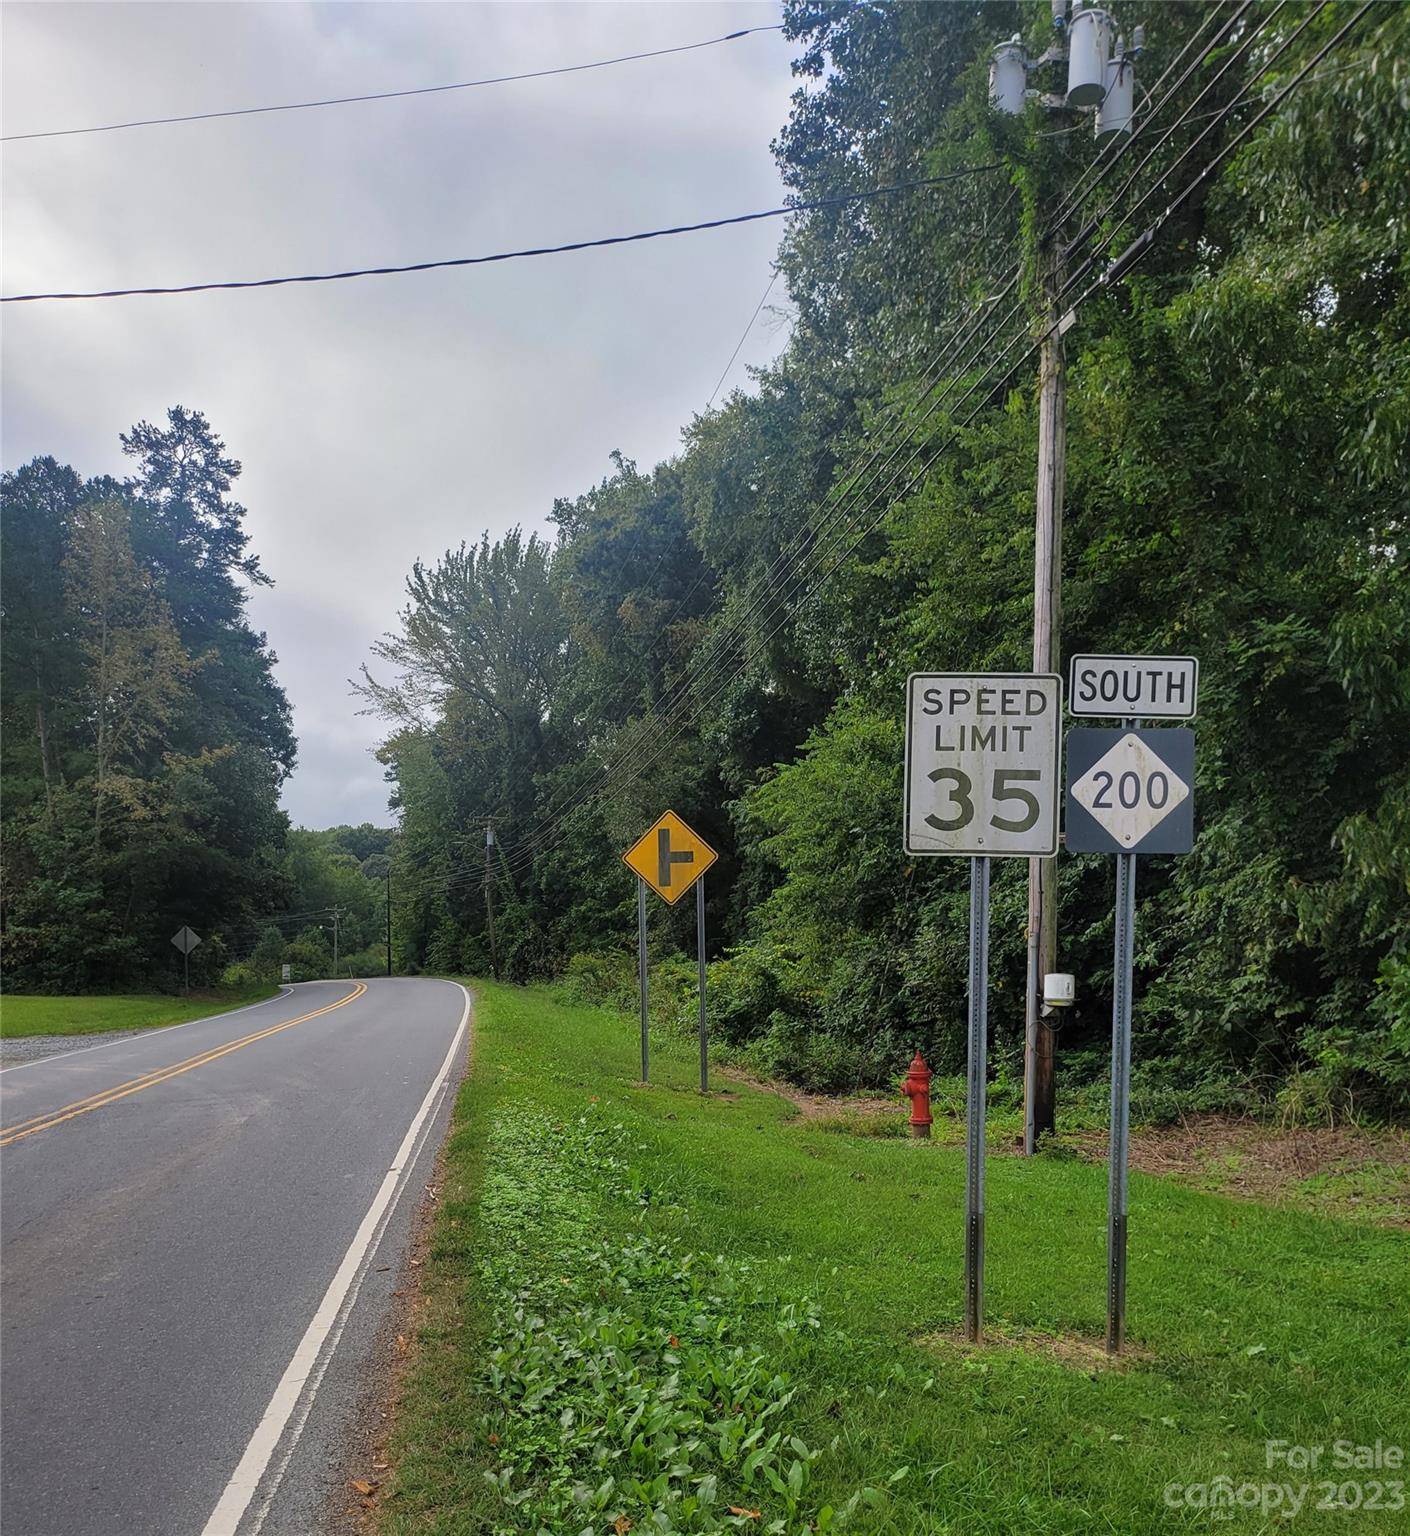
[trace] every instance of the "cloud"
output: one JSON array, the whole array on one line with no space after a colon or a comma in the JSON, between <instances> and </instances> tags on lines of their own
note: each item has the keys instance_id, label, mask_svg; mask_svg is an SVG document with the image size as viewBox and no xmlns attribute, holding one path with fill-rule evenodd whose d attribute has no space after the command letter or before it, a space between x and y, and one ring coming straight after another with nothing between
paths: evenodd
<instances>
[{"instance_id":1,"label":"cloud","mask_svg":"<svg viewBox=\"0 0 1410 1536\"><path fill-rule=\"evenodd\" d=\"M285 795L296 822L386 821L386 787L371 752L380 727L357 713L344 685L394 618L411 561L513 525L542 526L555 496L575 494L601 478L616 447L647 465L676 451L681 427L701 408L766 284L780 229L771 222L643 245L483 268L258 292L15 307L6 312L4 454L7 467L50 452L88 474L121 468L117 433L176 402L204 410L246 468L239 486L255 547L277 586L252 598L252 618L274 645L300 739L300 766ZM771 33L672 58L440 96L7 145L5 291L217 279L410 261L607 234L770 206L783 199L768 145L788 113L790 45ZM4 17L4 132L451 81L668 46L778 19L774 5L609 4L7 5ZM777 351L782 333L761 319L735 366L732 383Z\"/></svg>"}]
</instances>

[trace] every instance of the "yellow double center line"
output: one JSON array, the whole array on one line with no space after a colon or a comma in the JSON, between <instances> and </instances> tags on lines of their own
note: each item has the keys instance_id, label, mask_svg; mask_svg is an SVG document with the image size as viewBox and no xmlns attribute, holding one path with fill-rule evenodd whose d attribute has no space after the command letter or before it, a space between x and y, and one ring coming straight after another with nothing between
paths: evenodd
<instances>
[{"instance_id":1,"label":"yellow double center line","mask_svg":"<svg viewBox=\"0 0 1410 1536\"><path fill-rule=\"evenodd\" d=\"M294 1018L229 1042L179 1062L155 1069L148 1073L50 1112L39 1115L0 1130L0 1147L87 1113L209 1063L240 1049L341 1007L355 1000L367 991L366 984L358 982L352 992L332 1003Z\"/></svg>"}]
</instances>

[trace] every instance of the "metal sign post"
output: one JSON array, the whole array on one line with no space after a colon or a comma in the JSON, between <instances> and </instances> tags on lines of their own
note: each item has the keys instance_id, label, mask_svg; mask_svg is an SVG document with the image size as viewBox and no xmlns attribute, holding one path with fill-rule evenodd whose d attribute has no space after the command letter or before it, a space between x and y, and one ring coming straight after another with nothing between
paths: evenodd
<instances>
[{"instance_id":1,"label":"metal sign post","mask_svg":"<svg viewBox=\"0 0 1410 1536\"><path fill-rule=\"evenodd\" d=\"M966 1215L964 1276L966 1335L972 1343L981 1339L984 1248L984 1188L988 992L990 858L986 855L971 857L968 1012L966 1168Z\"/></svg>"},{"instance_id":2,"label":"metal sign post","mask_svg":"<svg viewBox=\"0 0 1410 1536\"><path fill-rule=\"evenodd\" d=\"M646 897L646 885L644 879L638 877L637 903L638 925L638 962L639 970L641 1079L643 1083L649 1081L648 985Z\"/></svg>"},{"instance_id":3,"label":"metal sign post","mask_svg":"<svg viewBox=\"0 0 1410 1536\"><path fill-rule=\"evenodd\" d=\"M1122 852L1116 856L1116 883L1109 1170L1107 1323L1106 1352L1118 1354L1123 1346L1127 1261L1127 1211L1133 955L1134 950L1136 854Z\"/></svg>"},{"instance_id":4,"label":"metal sign post","mask_svg":"<svg viewBox=\"0 0 1410 1536\"><path fill-rule=\"evenodd\" d=\"M183 926L171 939L171 943L183 954L184 990L189 994L189 954L203 941L188 926Z\"/></svg>"},{"instance_id":5,"label":"metal sign post","mask_svg":"<svg viewBox=\"0 0 1410 1536\"><path fill-rule=\"evenodd\" d=\"M694 886L697 891L697 954L699 974L699 1020L702 1094L708 1089L703 875L719 855L672 811L665 812L621 857L638 878L638 952L641 1006L641 1079L647 1082L649 1065L646 918L646 891L648 886L670 905L674 905Z\"/></svg>"},{"instance_id":6,"label":"metal sign post","mask_svg":"<svg viewBox=\"0 0 1410 1536\"><path fill-rule=\"evenodd\" d=\"M910 856L969 856L971 873L968 997L966 1210L964 1276L966 1334L975 1343L982 1333L990 874L992 857L1053 857L1058 847L1058 824L1061 682L1056 676L1019 673L980 674L913 674L908 680L904 829L904 850Z\"/></svg>"},{"instance_id":7,"label":"metal sign post","mask_svg":"<svg viewBox=\"0 0 1410 1536\"><path fill-rule=\"evenodd\" d=\"M1069 852L1108 852L1116 856L1109 1160L1107 1304L1106 1349L1109 1354L1119 1354L1124 1344L1127 1267L1129 1127L1136 871L1137 854L1184 854L1193 846L1194 732L1185 728L1142 730L1139 719L1128 716L1120 728L1080 728L1069 731L1066 842ZM1139 701L1144 709L1167 718L1191 718L1195 715L1198 669L1195 658L1171 657L1074 656L1069 706L1077 715L1101 715Z\"/></svg>"},{"instance_id":8,"label":"metal sign post","mask_svg":"<svg viewBox=\"0 0 1410 1536\"><path fill-rule=\"evenodd\" d=\"M708 1049L706 995L707 976L705 940L705 891L703 877L696 883L697 955L698 983L698 1014L700 1077L700 1093L708 1094Z\"/></svg>"}]
</instances>

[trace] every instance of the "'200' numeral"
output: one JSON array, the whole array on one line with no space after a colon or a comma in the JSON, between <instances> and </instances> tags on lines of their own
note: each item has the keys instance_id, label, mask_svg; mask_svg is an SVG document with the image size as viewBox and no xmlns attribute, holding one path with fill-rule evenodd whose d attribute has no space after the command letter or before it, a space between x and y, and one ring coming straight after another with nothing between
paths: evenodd
<instances>
[{"instance_id":1,"label":"'200' numeral","mask_svg":"<svg viewBox=\"0 0 1410 1536\"><path fill-rule=\"evenodd\" d=\"M1010 787L1017 783L1039 781L1043 777L1041 771L1022 769L994 769L991 798L996 801L1020 801L1025 809L1016 818L992 813L989 821L992 826L1006 832L1021 833L1035 825L1042 811L1037 798L1026 789ZM942 767L931 771L928 776L932 783L947 783L950 788L950 800L957 812L951 816L926 815L925 822L939 832L953 832L962 829L974 819L973 783L969 776L957 767Z\"/></svg>"},{"instance_id":2,"label":"'200' numeral","mask_svg":"<svg viewBox=\"0 0 1410 1536\"><path fill-rule=\"evenodd\" d=\"M1129 770L1121 774L1118 782L1109 771L1101 770L1094 777L1099 789L1092 803L1095 808L1107 810L1115 808L1110 797L1114 782L1121 807L1133 811L1140 803L1143 794L1152 809L1161 810L1167 804L1170 794L1170 783L1166 774L1158 770L1151 773L1143 783L1139 775Z\"/></svg>"}]
</instances>

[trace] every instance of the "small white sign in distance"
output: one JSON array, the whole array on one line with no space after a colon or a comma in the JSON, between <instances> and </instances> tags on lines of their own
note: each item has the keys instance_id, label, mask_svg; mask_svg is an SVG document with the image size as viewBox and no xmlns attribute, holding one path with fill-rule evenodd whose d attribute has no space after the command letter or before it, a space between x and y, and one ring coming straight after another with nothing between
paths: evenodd
<instances>
[{"instance_id":1,"label":"small white sign in distance","mask_svg":"<svg viewBox=\"0 0 1410 1536\"><path fill-rule=\"evenodd\" d=\"M1088 718L1127 717L1141 719L1188 719L1196 716L1198 661L1192 657L1164 656L1076 655L1071 658L1068 709L1073 716Z\"/></svg>"},{"instance_id":2,"label":"small white sign in distance","mask_svg":"<svg viewBox=\"0 0 1410 1536\"><path fill-rule=\"evenodd\" d=\"M176 934L172 936L171 942L182 954L188 954L203 941L187 926L183 926Z\"/></svg>"},{"instance_id":3,"label":"small white sign in distance","mask_svg":"<svg viewBox=\"0 0 1410 1536\"><path fill-rule=\"evenodd\" d=\"M1059 824L1061 679L1056 676L1023 673L917 674L908 678L904 824L904 848L907 855L940 856L1048 857L1057 854Z\"/></svg>"},{"instance_id":4,"label":"small white sign in distance","mask_svg":"<svg viewBox=\"0 0 1410 1536\"><path fill-rule=\"evenodd\" d=\"M1124 848L1138 845L1189 797L1192 788L1156 752L1149 742L1130 732L1120 738L1072 787L1073 798Z\"/></svg>"}]
</instances>

